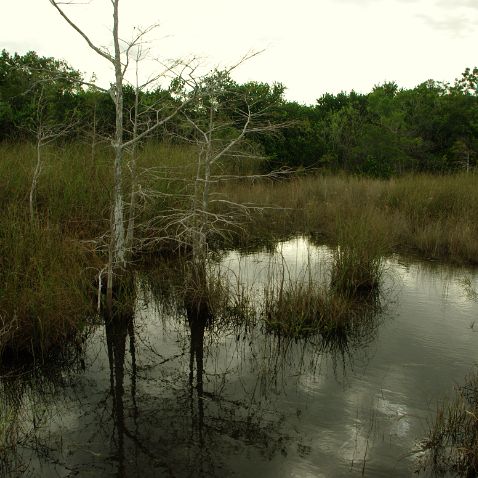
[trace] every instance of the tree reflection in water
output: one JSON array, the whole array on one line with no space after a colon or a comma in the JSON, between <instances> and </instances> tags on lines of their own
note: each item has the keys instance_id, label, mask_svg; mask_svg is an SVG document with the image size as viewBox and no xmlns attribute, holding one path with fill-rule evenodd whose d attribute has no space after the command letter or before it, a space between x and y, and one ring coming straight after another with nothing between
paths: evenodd
<instances>
[{"instance_id":1,"label":"tree reflection in water","mask_svg":"<svg viewBox=\"0 0 478 478\"><path fill-rule=\"evenodd\" d=\"M48 427L38 431L42 439L61 441L62 447L52 447L45 453L23 453L29 458L31 471L44 470L47 461L53 473L74 473L92 476L193 476L206 477L250 474L252 467L261 462L269 464L291 452L304 456L311 451L300 432L300 405L278 405L291 381L318 376L324 358L343 365L343 370L352 365L352 350L373 337L376 326L375 320L368 320L347 335L318 335L297 341L267 333L259 321L253 322L240 317L240 306L217 298L218 291L207 284L196 283L196 289L186 287L180 292L161 276L148 275L136 279L137 292L118 302L122 306L104 320L104 336L99 328L89 341L89 348L83 360L87 370L75 372L73 382L62 385L63 403L74 417L62 423L62 406L54 401L61 395L55 392L46 409ZM32 395L41 394L32 384ZM101 337L107 337L104 347Z\"/></svg>"},{"instance_id":2,"label":"tree reflection in water","mask_svg":"<svg viewBox=\"0 0 478 478\"><path fill-rule=\"evenodd\" d=\"M136 327L134 315L122 312L113 314L105 323L110 381L111 411L113 422L111 444L117 477L133 476L134 470L141 469L148 476L157 468L167 476L224 476L229 455L238 453L245 445L254 447L261 453L271 457L279 451L284 452L287 438L281 430L283 416L262 408L260 403L255 403L255 389L250 395L244 388L243 396L237 399L223 396L231 370L219 371L222 365L217 363L212 349L216 346L215 339L218 329L207 298L195 293L184 295L182 302L175 304L176 311L181 311L172 322L187 325L187 329L178 328L178 340L188 359L188 374L181 374L183 353L166 357L161 353L160 344L152 343L149 336L141 336L148 328ZM141 345L140 349L151 355L137 366L137 343ZM150 379L158 387L156 397L149 387ZM205 335L212 333L210 341L205 345ZM127 372L130 376L129 385L124 385ZM127 386L130 391L130 398L124 393ZM103 431L107 428L102 420ZM153 371L154 379L148 374Z\"/></svg>"}]
</instances>

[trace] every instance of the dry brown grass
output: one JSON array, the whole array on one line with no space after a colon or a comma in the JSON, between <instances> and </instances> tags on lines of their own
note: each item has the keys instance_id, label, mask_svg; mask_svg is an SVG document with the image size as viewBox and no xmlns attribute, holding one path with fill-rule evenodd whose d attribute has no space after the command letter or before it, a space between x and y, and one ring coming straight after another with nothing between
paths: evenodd
<instances>
[{"instance_id":1,"label":"dry brown grass","mask_svg":"<svg viewBox=\"0 0 478 478\"><path fill-rule=\"evenodd\" d=\"M222 191L230 200L277 207L254 213L244 236L263 238L291 233L320 234L329 241L341 243L341 224L359 224L366 216L371 242L379 236L384 252L401 251L416 253L424 257L444 259L464 263L478 263L478 177L470 173L450 176L407 176L386 181L382 180L342 176L316 176L298 177L278 182L263 181L255 184L244 182L238 185L224 187Z\"/></svg>"}]
</instances>

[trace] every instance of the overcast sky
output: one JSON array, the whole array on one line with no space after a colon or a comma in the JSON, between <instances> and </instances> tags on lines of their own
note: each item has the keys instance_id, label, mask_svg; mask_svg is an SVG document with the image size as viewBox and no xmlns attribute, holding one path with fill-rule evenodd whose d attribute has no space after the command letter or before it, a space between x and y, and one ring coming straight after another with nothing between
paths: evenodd
<instances>
[{"instance_id":1,"label":"overcast sky","mask_svg":"<svg viewBox=\"0 0 478 478\"><path fill-rule=\"evenodd\" d=\"M169 0L120 0L120 25L122 38L130 38L132 27L160 23L160 28L155 31L153 55L161 59L192 56L200 56L212 66L232 64L250 49L266 51L236 70L235 77L238 81L253 80L284 83L288 99L311 104L325 92L337 93L342 90L367 92L376 84L392 80L404 87L412 87L430 78L443 81L452 81L467 67L478 65L478 0ZM32 49L43 55L64 59L88 75L95 72L101 82L108 83L112 77L107 62L90 51L84 41L64 21L47 0L17 0L4 3L0 20L0 48L21 53ZM111 0L91 0L89 4L64 7L97 44L107 46L111 45Z\"/></svg>"}]
</instances>

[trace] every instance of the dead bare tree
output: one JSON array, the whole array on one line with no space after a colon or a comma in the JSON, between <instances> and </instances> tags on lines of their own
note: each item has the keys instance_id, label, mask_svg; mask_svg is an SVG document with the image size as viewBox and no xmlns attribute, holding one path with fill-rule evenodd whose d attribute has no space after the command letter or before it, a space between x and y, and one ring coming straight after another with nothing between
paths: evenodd
<instances>
[{"instance_id":1,"label":"dead bare tree","mask_svg":"<svg viewBox=\"0 0 478 478\"><path fill-rule=\"evenodd\" d=\"M110 63L114 70L114 79L109 90L112 99L115 105L115 132L111 142L115 157L114 162L114 187L110 228L111 232L109 248L109 257L107 267L107 302L110 308L112 303L113 275L119 269L126 267L128 251L128 246L125 228L125 200L123 188L123 163L125 151L132 147L159 127L167 122L181 109L183 105L178 105L177 109L172 111L165 117L161 116L158 108L155 120L146 128L129 139L125 139L124 120L124 98L123 91L126 81L125 76L128 70L132 54L137 47L141 45L145 37L158 26L154 24L148 28L136 30L131 40L125 42L120 39L119 26L119 0L111 0L113 12L113 23L112 34L113 52L109 52L106 48L97 46L83 30L70 17L64 10L64 5L74 5L78 3L74 0L68 1L49 0L51 4L71 27L84 39L89 47L98 55Z\"/></svg>"},{"instance_id":2,"label":"dead bare tree","mask_svg":"<svg viewBox=\"0 0 478 478\"><path fill-rule=\"evenodd\" d=\"M28 128L30 133L35 136L36 158L29 195L29 203L30 219L33 224L35 217L35 199L39 179L43 166L43 153L44 147L66 135L76 126L77 122L72 118L65 124L59 124L50 118L47 111L48 106L48 102L45 97L43 85L33 98L34 114L31 120L31 126Z\"/></svg>"},{"instance_id":3,"label":"dead bare tree","mask_svg":"<svg viewBox=\"0 0 478 478\"><path fill-rule=\"evenodd\" d=\"M284 125L271 121L271 111L275 105L271 98L256 88L257 84L239 85L232 80L230 74L232 70L255 54L244 57L237 65L228 69L218 70L196 79L193 71L183 77L182 96L192 99L180 113L183 120L180 130L174 132L175 137L195 146L195 175L191 180L180 178L186 183L181 190L182 202L190 205L188 209L174 208L163 212L161 216L156 218L164 235L168 231L167 238L185 245L192 250L193 261L198 269L202 269L207 261L208 251L208 240L214 235L225 235L242 224L246 216L254 209L264 209L262 205L236 203L223 197L215 189L223 181L247 180L248 176L231 173L230 163L250 158L262 159L256 140L259 134L272 134ZM274 178L288 173L284 170L250 176L249 179ZM280 100L279 94L275 100Z\"/></svg>"},{"instance_id":4,"label":"dead bare tree","mask_svg":"<svg viewBox=\"0 0 478 478\"><path fill-rule=\"evenodd\" d=\"M159 79L165 78L169 75L176 75L181 73L176 70L179 66L183 71L185 66L181 60L174 60L165 65L163 64L159 65L159 71L152 75L144 81L140 81L139 71L140 63L146 59L150 53L150 49L145 42L136 46L134 57L135 68L134 95L133 105L129 113L129 122L132 128L129 132L131 138L130 147L127 149L129 158L128 165L131 181L129 195L129 207L126 234L126 246L128 251L132 251L134 246L135 230L135 223L137 215L137 199L139 186L138 181L137 150L140 145L142 132L149 130L152 124L158 123L159 119L159 113L162 112L162 117L170 117L171 110L177 112L186 102L174 104L169 100L166 105L161 105L161 100L154 100L145 104L142 103L143 93L150 87L156 84ZM165 124L165 122L156 125L159 126Z\"/></svg>"}]
</instances>

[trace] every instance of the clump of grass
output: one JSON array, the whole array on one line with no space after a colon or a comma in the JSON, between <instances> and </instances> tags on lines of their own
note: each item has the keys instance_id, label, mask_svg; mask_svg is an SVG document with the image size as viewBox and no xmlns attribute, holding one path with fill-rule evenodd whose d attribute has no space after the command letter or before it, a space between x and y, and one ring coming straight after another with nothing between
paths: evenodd
<instances>
[{"instance_id":1,"label":"clump of grass","mask_svg":"<svg viewBox=\"0 0 478 478\"><path fill-rule=\"evenodd\" d=\"M345 297L328 293L321 287L312 283L304 284L300 282L283 284L266 288L264 296L263 314L267 327L280 335L291 337L309 336L318 332L328 333L345 328L353 313L348 302Z\"/></svg>"},{"instance_id":2,"label":"clump of grass","mask_svg":"<svg viewBox=\"0 0 478 478\"><path fill-rule=\"evenodd\" d=\"M478 375L476 372L467 378L464 385L456 388L455 397L438 407L436 417L430 428L428 435L421 445L425 454L421 457L420 468L441 475L452 473L458 476L469 477L474 477L478 475Z\"/></svg>"},{"instance_id":3,"label":"clump of grass","mask_svg":"<svg viewBox=\"0 0 478 478\"><path fill-rule=\"evenodd\" d=\"M77 330L92 312L93 304L90 287L93 283L93 274L89 274L87 253L78 242L63 237L57 225L36 221L31 223L23 210L19 210L12 206L5 211L0 219L0 354L7 350L17 353L28 352L32 353L45 352L54 345L65 343L65 339Z\"/></svg>"},{"instance_id":4,"label":"clump of grass","mask_svg":"<svg viewBox=\"0 0 478 478\"><path fill-rule=\"evenodd\" d=\"M383 258L388 249L385 240L384 224L380 220L380 216L372 209L354 218L343 221L339 219L337 223L337 239L339 244L334 254L331 276L331 286L337 293L349 296L366 296L377 293L380 286L384 268Z\"/></svg>"},{"instance_id":5,"label":"clump of grass","mask_svg":"<svg viewBox=\"0 0 478 478\"><path fill-rule=\"evenodd\" d=\"M380 256L375 256L365 249L358 248L356 245L352 246L348 245L339 245L335 253L332 273L331 282L333 289L342 294L353 296L367 296L375 293L380 287L383 270L383 258Z\"/></svg>"},{"instance_id":6,"label":"clump of grass","mask_svg":"<svg viewBox=\"0 0 478 478\"><path fill-rule=\"evenodd\" d=\"M267 286L264 292L263 306L261 311L267 328L277 335L292 338L296 338L320 335L325 349L332 349L339 343L343 345L353 343L357 338L359 342L366 342L365 336L371 335L363 330L369 329L381 307L378 295L370 296L365 300L343 294L339 294L332 288L324 284L319 284L312 281L291 280Z\"/></svg>"}]
</instances>

